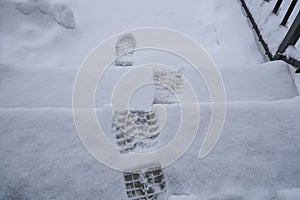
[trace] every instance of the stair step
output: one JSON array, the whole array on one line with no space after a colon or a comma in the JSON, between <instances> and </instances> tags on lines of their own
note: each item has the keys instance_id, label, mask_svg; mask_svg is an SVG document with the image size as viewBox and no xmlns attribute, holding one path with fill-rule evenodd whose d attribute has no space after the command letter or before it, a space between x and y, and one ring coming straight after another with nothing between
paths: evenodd
<instances>
[{"instance_id":1,"label":"stair step","mask_svg":"<svg viewBox=\"0 0 300 200\"><path fill-rule=\"evenodd\" d=\"M163 171L170 184L168 188L171 192L175 189L180 193L183 185L196 195L202 194L210 190L213 194L226 188L228 183L238 182L243 191L251 191L260 187L267 188L292 188L298 180L299 174L299 161L300 142L299 131L300 127L299 118L300 108L297 99L268 102L250 102L228 103L226 123L218 143L206 159L198 160L198 154L210 117L209 104L201 105L201 120L198 135L189 150L177 161ZM55 190L57 195L62 195L66 198L72 198L75 190L85 195L93 193L101 187L101 198L108 199L126 199L126 194L124 184L120 179L122 174L101 164L91 157L79 140L74 123L71 109L48 108L24 109L20 108L6 109L1 108L0 113L0 155L2 161L0 177L2 186L7 185L17 187L24 183L26 187L26 194L40 194L48 200ZM176 111L178 105L165 105L168 116L165 131L161 131L162 140L173 138L163 134L175 131L169 127L177 123L178 117ZM98 110L106 130L111 130L112 119L107 116L110 110L104 107ZM112 181L120 190L116 191L111 185ZM71 190L60 190L67 187ZM189 175L193 171L193 178Z\"/></svg>"},{"instance_id":2,"label":"stair step","mask_svg":"<svg viewBox=\"0 0 300 200\"><path fill-rule=\"evenodd\" d=\"M2 66L0 69L0 107L72 107L72 97L73 85L77 72L77 68L20 68L8 66ZM270 62L265 64L250 66L237 66L221 67L220 69L226 91L227 101L269 101L292 98L299 95L293 79L286 64L279 62ZM121 76L133 68L124 68L117 67L113 68L109 68L101 80L96 92L96 106L100 107L111 102L111 95L114 87ZM182 73L191 84L195 91L199 102L210 102L210 97L207 88L201 76L189 68L184 68ZM142 88L137 92L137 96L143 98L148 104L152 103L155 93L154 87ZM150 69L145 75L145 79L152 79L152 70Z\"/></svg>"}]
</instances>

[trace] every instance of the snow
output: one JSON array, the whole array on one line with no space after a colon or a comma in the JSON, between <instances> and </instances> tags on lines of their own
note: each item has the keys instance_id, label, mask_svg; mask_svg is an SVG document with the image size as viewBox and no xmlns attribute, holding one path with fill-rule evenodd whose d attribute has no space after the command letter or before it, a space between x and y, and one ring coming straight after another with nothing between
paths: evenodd
<instances>
[{"instance_id":1,"label":"snow","mask_svg":"<svg viewBox=\"0 0 300 200\"><path fill-rule=\"evenodd\" d=\"M92 0L88 1L46 0L5 0L0 2L0 191L0 199L127 199L122 172L109 168L92 157L81 143L75 127L72 111L72 90L78 68L90 51L99 43L111 35L128 29L148 26L171 28L188 35L204 46L219 68L226 89L227 103L227 112L225 125L219 141L211 153L205 159L199 160L198 154L211 118L210 97L202 77L194 71L191 65L179 57L163 51L144 50L134 52L134 67L118 67L112 64L104 74L95 93L97 117L107 136L115 144L115 135L112 131L113 118L110 105L112 91L119 78L137 65L154 62L168 65L176 71L182 67L182 75L190 82L196 93L201 113L201 119L198 134L188 151L173 164L163 169L164 175L167 181L167 200L292 200L300 198L300 167L299 104L300 79L287 64L281 61L263 63L265 58L259 51L254 33L249 26L238 1L206 0L169 1L165 0L141 1L137 0L128 1ZM295 13L291 17L286 27L278 27L289 1L285 2L278 16L270 14L274 2L246 0L273 52L276 50L280 41L290 25ZM161 105L167 113L154 110L161 128L157 145L147 150L153 151L161 148L173 138L180 123L180 106L176 103ZM146 106L150 107L155 97L155 85L139 88L130 101L130 109L140 109ZM143 78L151 80L155 69L149 67ZM287 54L293 57L295 52L288 47ZM167 121L161 120L166 113Z\"/></svg>"},{"instance_id":2,"label":"snow","mask_svg":"<svg viewBox=\"0 0 300 200\"><path fill-rule=\"evenodd\" d=\"M293 58L297 60L300 60L300 54L299 49L296 48L298 47L292 46L288 46L286 50L285 49L285 54L289 57Z\"/></svg>"},{"instance_id":3,"label":"snow","mask_svg":"<svg viewBox=\"0 0 300 200\"><path fill-rule=\"evenodd\" d=\"M183 33L193 38L206 48L217 64L244 64L259 63L264 60L260 53L256 51L257 47L256 42L250 38L254 38L252 30L248 27L246 18L241 17L241 9L239 4L234 0L227 3L221 1L215 0L208 1L204 3L196 0L180 1L176 1L171 3L167 0L160 1L156 0L147 2L136 0L131 1L129 5L126 1L117 2L92 0L88 3L83 3L79 0L70 1L62 0L46 1L66 4L73 13L76 28L67 30L59 25L52 19L59 10L52 11L47 15L40 12L33 12L29 15L25 15L8 2L4 1L0 3L0 30L1 34L0 41L1 44L0 49L1 53L0 58L2 64L8 64L17 65L21 67L62 67L71 66L77 68L92 49L103 40L112 35L125 30L141 27L162 27L174 29ZM243 57L246 53L247 58ZM5 19L9 19L8 23Z\"/></svg>"},{"instance_id":4,"label":"snow","mask_svg":"<svg viewBox=\"0 0 300 200\"><path fill-rule=\"evenodd\" d=\"M295 84L297 88L298 92L300 92L300 76L299 78L298 74L293 73L295 72L295 68L291 66L289 67L290 69L290 71L294 80Z\"/></svg>"},{"instance_id":5,"label":"snow","mask_svg":"<svg viewBox=\"0 0 300 200\"><path fill-rule=\"evenodd\" d=\"M278 196L277 199L280 200L295 200L299 199L300 193L300 188L294 188L290 189L286 189L278 192Z\"/></svg>"},{"instance_id":6,"label":"snow","mask_svg":"<svg viewBox=\"0 0 300 200\"><path fill-rule=\"evenodd\" d=\"M169 194L190 194L205 199L223 199L219 196L231 196L238 197L242 196L246 199L272 199L278 190L297 187L300 183L299 164L299 157L300 145L298 116L300 111L298 106L299 98L292 100L285 100L273 102L250 102L228 103L228 110L225 127L218 144L207 158L202 160L198 159L198 153L210 116L209 104L201 105L201 113L202 119L197 137L191 147L180 159L170 166L164 169L164 173L167 180ZM1 185L1 199L16 193L30 199L46 199L63 197L67 199L77 198L104 199L126 199L122 180L122 173L109 168L92 158L82 145L76 133L71 110L64 108L34 108L30 109L20 108L0 109L1 121L0 156L2 160L0 167ZM172 133L179 118L176 112L176 105L165 105L169 118L164 128L168 130L160 133ZM109 135L111 128L110 108L105 107L98 110L100 121ZM172 134L161 138L165 141L172 139Z\"/></svg>"},{"instance_id":7,"label":"snow","mask_svg":"<svg viewBox=\"0 0 300 200\"><path fill-rule=\"evenodd\" d=\"M169 200L197 200L195 196L185 196L179 195L181 196L175 195L177 196L173 195L175 196L171 196L170 195Z\"/></svg>"},{"instance_id":8,"label":"snow","mask_svg":"<svg viewBox=\"0 0 300 200\"><path fill-rule=\"evenodd\" d=\"M277 51L279 46L294 20L297 14L300 9L300 4L298 3L295 7L285 27L280 25L280 24L285 15L288 8L292 0L283 1L276 16L272 11L277 1L269 1L245 0L246 3L258 26L260 31L269 48L271 53L275 55Z\"/></svg>"},{"instance_id":9,"label":"snow","mask_svg":"<svg viewBox=\"0 0 300 200\"><path fill-rule=\"evenodd\" d=\"M11 107L24 107L28 108L41 107L63 107L72 108L72 92L77 70L75 68L45 67L22 68L14 66L5 66L0 66L0 84L0 106L8 108ZM282 60L261 65L235 66L227 66L220 69L225 86L227 97L227 101L271 101L290 98L298 96L298 92L292 77L286 65ZM113 89L120 77L133 68L115 67L110 67L105 73L103 77L100 81L95 96L97 108L110 103ZM208 91L204 82L200 75L190 66L186 65L182 72L188 79L195 91L199 102L210 102L210 97ZM155 85L148 85L137 91L131 99L138 104L131 103L138 110L140 104L151 105L155 97ZM145 72L144 78L151 80L153 69L149 68ZM17 95L23 98L15 98Z\"/></svg>"},{"instance_id":10,"label":"snow","mask_svg":"<svg viewBox=\"0 0 300 200\"><path fill-rule=\"evenodd\" d=\"M74 29L75 28L75 24L74 13L70 10L66 4L49 2L45 0L35 0L37 1L30 0L32 1L23 2L19 2L11 1L13 2L5 1L2 4L3 7L7 7L11 9L16 9L25 15L30 15L34 13L36 13L39 15L44 14L52 17L54 21L66 28Z\"/></svg>"}]
</instances>

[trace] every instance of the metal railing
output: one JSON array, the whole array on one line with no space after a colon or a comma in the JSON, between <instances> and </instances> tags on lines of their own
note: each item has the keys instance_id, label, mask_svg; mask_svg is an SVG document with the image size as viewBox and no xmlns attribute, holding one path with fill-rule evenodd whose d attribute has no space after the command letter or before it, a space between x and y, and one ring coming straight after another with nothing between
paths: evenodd
<instances>
[{"instance_id":1,"label":"metal railing","mask_svg":"<svg viewBox=\"0 0 300 200\"><path fill-rule=\"evenodd\" d=\"M293 46L296 44L299 39L300 33L300 12L299 10L297 15L284 38L279 46L278 50L276 51L275 55L272 54L259 29L252 15L245 2L245 0L240 0L242 6L244 10L252 25L255 32L258 37L258 39L262 46L265 52L265 54L268 58L270 60L282 60L295 67L297 73L300 73L300 61L295 59L291 57L287 57L284 53L288 46L292 45ZM278 26L286 26L287 23L293 11L294 13L295 11L295 7L298 1L299 0L292 0L292 1L281 22ZM277 15L278 12L282 4L283 0L277 0L272 12ZM270 0L265 0L266 2L270 2Z\"/></svg>"}]
</instances>

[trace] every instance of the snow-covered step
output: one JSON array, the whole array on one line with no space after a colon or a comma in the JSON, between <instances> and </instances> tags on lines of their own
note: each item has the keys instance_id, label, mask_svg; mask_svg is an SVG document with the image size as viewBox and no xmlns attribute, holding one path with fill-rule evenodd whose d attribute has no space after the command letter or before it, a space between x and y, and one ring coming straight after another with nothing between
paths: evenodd
<instances>
[{"instance_id":1,"label":"snow-covered step","mask_svg":"<svg viewBox=\"0 0 300 200\"><path fill-rule=\"evenodd\" d=\"M72 98L73 84L75 80L77 69L73 68L54 67L52 68L25 68L1 65L0 70L0 107L71 107L72 103ZM245 66L224 66L220 68L223 79L227 97L227 101L269 101L292 98L299 95L293 79L286 64L282 62L270 62L265 64ZM113 89L120 77L133 68L111 67L105 73L98 86L96 93L96 107L111 103L111 97ZM210 102L210 97L202 77L189 67L184 67L182 73L185 78L190 82L196 93L199 102ZM152 103L155 93L155 88L153 84L152 87L142 88L138 91L136 98L143 97L142 101L147 101L148 105ZM145 78L151 79L153 77L151 68L145 75Z\"/></svg>"},{"instance_id":2,"label":"snow-covered step","mask_svg":"<svg viewBox=\"0 0 300 200\"><path fill-rule=\"evenodd\" d=\"M168 186L168 195L183 195L190 196L195 195L201 199L223 199L220 197L246 197L243 199L269 200L276 196L276 191L299 186L300 175L299 168L300 159L299 154L300 148L299 98L272 102L233 102L227 104L227 114L225 126L219 141L209 156L202 160L198 160L198 154L210 117L210 105L201 103L201 120L198 135L189 150L179 160L163 170ZM34 108L30 109L18 108L0 108L0 157L2 158L0 168L0 186L1 190L0 199L13 199L20 196L24 199L58 199L62 197L69 199L127 199L123 180L123 173L111 169L97 162L86 150L79 140L73 120L71 109L59 108ZM165 133L172 133L180 118L176 113L177 105L164 105L168 115L166 126L166 131L161 131L161 137ZM111 110L107 107L98 109L99 119L104 125L106 130L111 130L112 119L109 115ZM162 140L171 139L167 134Z\"/></svg>"},{"instance_id":3,"label":"snow-covered step","mask_svg":"<svg viewBox=\"0 0 300 200\"><path fill-rule=\"evenodd\" d=\"M79 65L96 45L113 35L133 28L154 27L171 28L192 37L207 49L217 63L235 64L240 63L258 63L263 61L263 57L258 50L252 31L248 26L246 18L243 14L240 4L236 1L223 2L218 0L203 1L192 0L188 2L182 1L172 1L168 6L169 12L162 5L162 0L154 0L147 2L142 2L138 0L133 0L128 6L128 2L117 2L92 0L88 3L84 3L80 0L68 1L63 0L57 1L36 0L32 1L1 0L0 5L1 20L0 55L1 63L8 63L26 66L54 66Z\"/></svg>"}]
</instances>

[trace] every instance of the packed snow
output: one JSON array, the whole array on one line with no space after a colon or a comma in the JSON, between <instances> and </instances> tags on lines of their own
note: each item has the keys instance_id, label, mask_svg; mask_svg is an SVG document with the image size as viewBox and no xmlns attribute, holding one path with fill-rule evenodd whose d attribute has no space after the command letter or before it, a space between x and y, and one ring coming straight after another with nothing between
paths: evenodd
<instances>
[{"instance_id":1,"label":"packed snow","mask_svg":"<svg viewBox=\"0 0 300 200\"><path fill-rule=\"evenodd\" d=\"M127 199L123 173L110 168L93 158L81 143L74 122L72 110L72 96L73 86L79 66L93 48L108 37L119 32L134 28L147 27L159 27L175 29L198 41L208 52L217 65L223 78L227 100L227 113L224 128L218 143L210 154L204 159L199 159L198 154L210 122L211 112L210 96L203 78L183 59L167 52L150 50L136 51L132 56L134 60L133 66L116 66L113 62L99 82L95 95L97 117L111 143L117 144L116 135L113 130L114 118L111 107L111 96L115 85L124 74L139 65L153 62L171 66L174 73L179 72L185 78L171 80L180 96L185 92L186 80L190 82L196 93L201 112L200 125L196 138L185 154L171 165L162 170L167 183L167 193L165 199L174 200L300 200L300 134L299 105L300 77L294 74L292 68L282 61L267 62L259 50L255 36L238 1L206 0L171 1L163 0L142 1L136 0L128 1L92 0L88 1L72 0L5 0L0 2L0 193L0 199L6 200L13 199ZM161 100L161 94L167 92L162 89L158 94L156 84L139 88L130 101L131 110L138 110L145 106L154 108L155 118L161 129L152 146L145 149L153 151L162 148L174 138L180 122L180 105L174 101L156 101L160 104L151 106L155 99ZM295 14L292 15L286 27L278 27L289 1L285 2L277 17L270 12L275 2L246 0L272 52L276 51ZM157 69L150 67L145 70L145 79L152 80ZM297 52L288 48L287 55L298 56ZM154 106L161 106L166 113L156 111ZM159 75L156 81L160 82L163 78ZM193 108L194 104L181 105ZM167 115L166 121L160 120Z\"/></svg>"}]
</instances>

